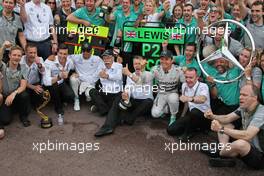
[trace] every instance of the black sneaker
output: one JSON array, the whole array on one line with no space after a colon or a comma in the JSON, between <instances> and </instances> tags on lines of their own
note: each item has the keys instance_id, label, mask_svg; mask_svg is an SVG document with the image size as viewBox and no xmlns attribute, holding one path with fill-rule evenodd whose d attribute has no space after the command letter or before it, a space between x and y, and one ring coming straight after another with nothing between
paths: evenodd
<instances>
[{"instance_id":1,"label":"black sneaker","mask_svg":"<svg viewBox=\"0 0 264 176\"><path fill-rule=\"evenodd\" d=\"M101 137L107 135L109 135L113 133L113 129L111 128L102 128L97 132L96 132L94 136L97 137Z\"/></svg>"},{"instance_id":2,"label":"black sneaker","mask_svg":"<svg viewBox=\"0 0 264 176\"><path fill-rule=\"evenodd\" d=\"M216 157L218 158L210 158L209 161L209 165L213 167L234 167L236 164L236 162L234 158Z\"/></svg>"},{"instance_id":3,"label":"black sneaker","mask_svg":"<svg viewBox=\"0 0 264 176\"><path fill-rule=\"evenodd\" d=\"M29 120L23 120L22 123L24 127L29 127L31 124Z\"/></svg>"},{"instance_id":4,"label":"black sneaker","mask_svg":"<svg viewBox=\"0 0 264 176\"><path fill-rule=\"evenodd\" d=\"M203 146L200 148L200 152L207 155L208 156L214 158L220 157L220 150L216 149L214 150L210 149L209 144L206 145L208 146Z\"/></svg>"}]
</instances>

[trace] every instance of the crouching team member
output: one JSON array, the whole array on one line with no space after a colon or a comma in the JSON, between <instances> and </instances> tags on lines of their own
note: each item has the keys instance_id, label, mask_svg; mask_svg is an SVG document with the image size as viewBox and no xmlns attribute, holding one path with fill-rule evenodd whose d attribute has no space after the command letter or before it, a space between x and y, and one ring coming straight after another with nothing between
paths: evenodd
<instances>
[{"instance_id":1,"label":"crouching team member","mask_svg":"<svg viewBox=\"0 0 264 176\"><path fill-rule=\"evenodd\" d=\"M102 67L103 66L103 62L101 58L97 56L93 55L94 56L91 55L92 51L92 47L87 43L82 44L82 54L76 55L71 55L71 58L75 67L75 73L71 76L70 80L71 86L74 92L75 96L74 105L74 110L79 112L80 108L79 94L85 93L86 99L87 101L91 101L91 97L90 97L89 93L91 89L95 88L95 84L98 79L99 79L98 74L98 69Z\"/></svg>"},{"instance_id":2,"label":"crouching team member","mask_svg":"<svg viewBox=\"0 0 264 176\"><path fill-rule=\"evenodd\" d=\"M21 67L19 63L21 59L23 52L21 48L17 46L13 46L10 50L9 55L9 61L6 65L2 60L2 56L0 56L0 70L2 77L2 85L3 103L0 107L0 122L1 136L4 137L4 125L10 124L13 118L12 114L14 109L19 113L19 117L24 127L30 126L30 121L28 120L28 116L30 112L30 100L26 90L27 81L26 80L26 70L22 67Z\"/></svg>"},{"instance_id":3,"label":"crouching team member","mask_svg":"<svg viewBox=\"0 0 264 176\"><path fill-rule=\"evenodd\" d=\"M34 107L35 108L43 101L42 94L44 90L41 83L41 75L43 75L45 71L43 58L37 56L37 46L33 44L28 43L26 46L26 55L22 56L20 63L22 65L26 68L27 74L26 73L27 85L27 92L29 93L31 101L31 103Z\"/></svg>"},{"instance_id":4,"label":"crouching team member","mask_svg":"<svg viewBox=\"0 0 264 176\"><path fill-rule=\"evenodd\" d=\"M96 88L91 89L89 93L96 108L100 114L102 116L106 115L109 111L114 101L118 96L122 90L123 81L122 80L122 64L121 64L114 62L114 58L113 51L109 49L105 51L102 55L103 61L104 61L104 65L99 69L100 71L99 73L100 81L102 85L99 90L95 89Z\"/></svg>"},{"instance_id":5,"label":"crouching team member","mask_svg":"<svg viewBox=\"0 0 264 176\"><path fill-rule=\"evenodd\" d=\"M183 135L179 137L183 141L188 141L191 136L194 129L199 128L203 130L210 129L210 124L211 124L210 120L204 118L204 112L210 109L210 95L208 86L204 83L198 81L199 77L196 68L192 67L186 69L185 75L186 83L183 83L182 88L182 94L180 97L180 101L181 101L187 105L188 109L184 116L180 118L169 126L167 130L168 134L173 135Z\"/></svg>"},{"instance_id":6,"label":"crouching team member","mask_svg":"<svg viewBox=\"0 0 264 176\"><path fill-rule=\"evenodd\" d=\"M68 49L66 45L62 44L59 47L57 56L52 55L44 62L45 68L45 73L43 78L43 82L49 91L51 95L51 99L53 100L55 108L55 110L58 115L58 122L59 124L63 124L63 120L64 120L63 116L64 112L63 107L63 102L69 102L73 101L74 97L74 95L73 91L69 85L68 80L69 75L69 71L74 68L72 62L68 57Z\"/></svg>"},{"instance_id":7,"label":"crouching team member","mask_svg":"<svg viewBox=\"0 0 264 176\"><path fill-rule=\"evenodd\" d=\"M133 61L133 65L136 72L132 73L128 70L128 67L123 68L123 74L127 76L127 81L125 91L115 99L111 108L107 116L105 123L95 135L97 137L99 137L113 133L114 129L118 124L123 122L126 124L131 125L135 122L136 118L142 115L150 114L150 111L153 104L152 83L152 76L150 72L144 71L145 65L146 60L139 56L136 56Z\"/></svg>"},{"instance_id":8,"label":"crouching team member","mask_svg":"<svg viewBox=\"0 0 264 176\"><path fill-rule=\"evenodd\" d=\"M240 93L240 107L235 111L229 114L225 115L215 115L210 111L205 112L205 117L213 120L211 125L211 129L219 134L218 136L219 142L225 146L224 148L220 149L220 152L217 152L216 155L209 160L211 165L220 167L223 166L234 166L235 162L232 158L238 157L248 166L255 169L264 169L264 115L263 117L264 110L264 106L259 103L260 98L260 94L259 90L254 84L248 84L241 88ZM235 121L241 117L242 123L242 129L240 130L235 129L231 122ZM230 137L235 139L232 143L228 143Z\"/></svg>"},{"instance_id":9,"label":"crouching team member","mask_svg":"<svg viewBox=\"0 0 264 176\"><path fill-rule=\"evenodd\" d=\"M156 98L155 98L151 113L154 118L158 118L160 117L165 113L170 113L171 115L169 125L171 125L176 119L176 115L178 111L179 105L179 100L178 87L181 85L179 84L185 82L185 78L183 73L181 69L173 64L172 54L171 51L167 50L168 51L162 51L161 55L160 56L160 65L153 68L152 71L153 76L157 82L158 86L158 93Z\"/></svg>"}]
</instances>

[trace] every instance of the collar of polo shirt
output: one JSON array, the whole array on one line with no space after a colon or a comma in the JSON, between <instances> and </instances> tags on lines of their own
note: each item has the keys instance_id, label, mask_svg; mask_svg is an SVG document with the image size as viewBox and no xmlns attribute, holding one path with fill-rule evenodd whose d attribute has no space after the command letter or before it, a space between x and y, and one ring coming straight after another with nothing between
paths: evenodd
<instances>
[{"instance_id":1,"label":"collar of polo shirt","mask_svg":"<svg viewBox=\"0 0 264 176\"><path fill-rule=\"evenodd\" d=\"M12 18L11 21L14 21L15 19L15 14L13 10L12 14ZM4 9L3 8L0 12L0 17L3 17L3 13Z\"/></svg>"}]
</instances>

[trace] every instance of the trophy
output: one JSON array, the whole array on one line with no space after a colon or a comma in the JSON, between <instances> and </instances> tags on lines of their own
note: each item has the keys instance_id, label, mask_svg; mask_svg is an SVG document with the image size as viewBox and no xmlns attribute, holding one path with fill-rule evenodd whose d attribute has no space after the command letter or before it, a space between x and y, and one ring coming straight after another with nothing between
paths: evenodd
<instances>
[{"instance_id":1,"label":"trophy","mask_svg":"<svg viewBox=\"0 0 264 176\"><path fill-rule=\"evenodd\" d=\"M52 121L49 117L40 111L41 109L45 107L50 100L50 94L48 90L46 90L42 93L44 101L40 106L36 108L36 110L38 114L41 118L41 120L40 124L41 128L51 128L53 126Z\"/></svg>"}]
</instances>

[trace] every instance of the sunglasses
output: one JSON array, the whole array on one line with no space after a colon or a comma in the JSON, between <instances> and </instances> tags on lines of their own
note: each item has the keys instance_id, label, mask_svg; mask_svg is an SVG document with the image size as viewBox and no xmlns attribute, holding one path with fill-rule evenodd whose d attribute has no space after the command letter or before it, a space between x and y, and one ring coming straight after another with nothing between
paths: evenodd
<instances>
[{"instance_id":1,"label":"sunglasses","mask_svg":"<svg viewBox=\"0 0 264 176\"><path fill-rule=\"evenodd\" d=\"M56 4L56 2L48 2L48 4Z\"/></svg>"}]
</instances>

